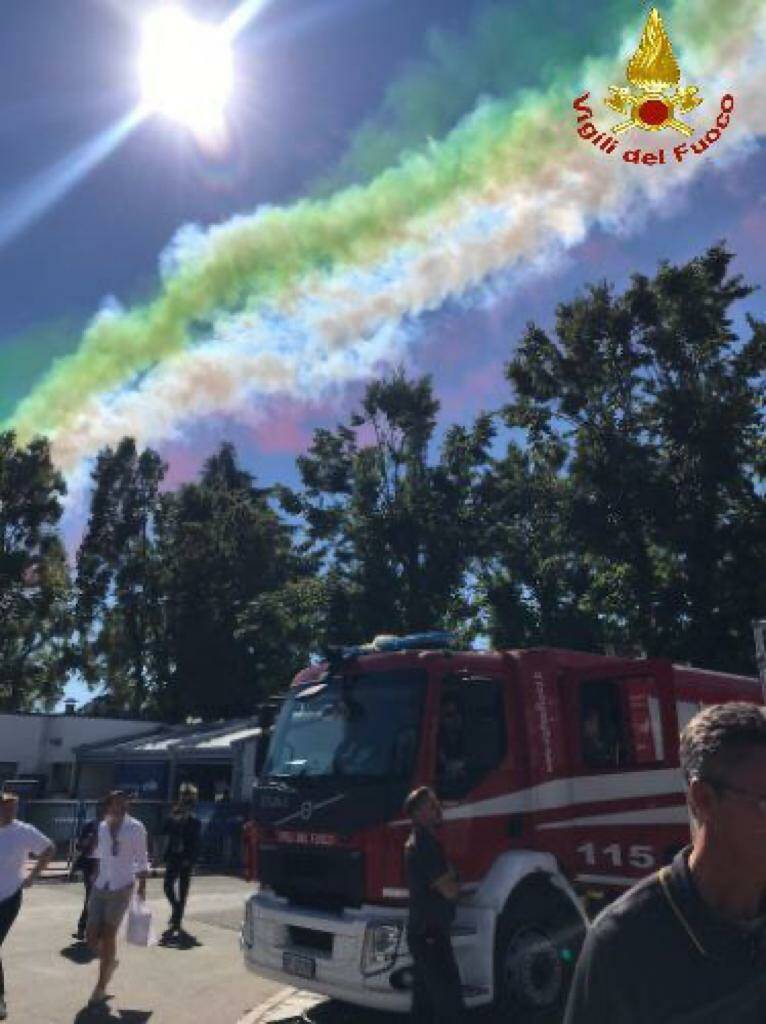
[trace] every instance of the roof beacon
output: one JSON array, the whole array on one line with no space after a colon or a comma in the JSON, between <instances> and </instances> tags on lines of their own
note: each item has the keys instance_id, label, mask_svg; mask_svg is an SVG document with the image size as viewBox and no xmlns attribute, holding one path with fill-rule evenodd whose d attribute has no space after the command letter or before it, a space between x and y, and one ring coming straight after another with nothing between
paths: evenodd
<instances>
[{"instance_id":1,"label":"roof beacon","mask_svg":"<svg viewBox=\"0 0 766 1024\"><path fill-rule=\"evenodd\" d=\"M456 639L453 633L445 631L435 630L406 635L402 637L386 634L377 635L370 646L375 652L433 649L442 649L456 646Z\"/></svg>"}]
</instances>

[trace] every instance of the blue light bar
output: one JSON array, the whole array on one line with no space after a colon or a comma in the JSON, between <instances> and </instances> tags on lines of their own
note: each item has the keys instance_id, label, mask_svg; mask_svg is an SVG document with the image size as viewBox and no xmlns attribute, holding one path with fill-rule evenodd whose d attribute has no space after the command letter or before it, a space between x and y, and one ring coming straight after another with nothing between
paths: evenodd
<instances>
[{"instance_id":1,"label":"blue light bar","mask_svg":"<svg viewBox=\"0 0 766 1024\"><path fill-rule=\"evenodd\" d=\"M402 637L383 635L376 637L368 647L377 652L432 649L444 649L456 646L456 637L448 631L436 630L406 635Z\"/></svg>"}]
</instances>

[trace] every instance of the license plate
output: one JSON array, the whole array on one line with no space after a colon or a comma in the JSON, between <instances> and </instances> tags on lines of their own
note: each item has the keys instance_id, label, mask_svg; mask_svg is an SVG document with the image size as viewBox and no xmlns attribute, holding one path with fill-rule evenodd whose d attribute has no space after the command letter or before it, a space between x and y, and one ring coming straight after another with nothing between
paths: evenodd
<instances>
[{"instance_id":1,"label":"license plate","mask_svg":"<svg viewBox=\"0 0 766 1024\"><path fill-rule=\"evenodd\" d=\"M283 968L286 973L305 979L314 979L316 970L316 961L312 958L287 952L283 954Z\"/></svg>"}]
</instances>

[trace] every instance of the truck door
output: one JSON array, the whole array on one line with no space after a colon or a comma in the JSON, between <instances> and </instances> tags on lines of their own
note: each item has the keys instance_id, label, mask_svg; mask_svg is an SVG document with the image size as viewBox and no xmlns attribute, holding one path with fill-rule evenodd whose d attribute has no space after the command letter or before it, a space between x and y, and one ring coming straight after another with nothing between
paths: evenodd
<instances>
[{"instance_id":1,"label":"truck door","mask_svg":"<svg viewBox=\"0 0 766 1024\"><path fill-rule=\"evenodd\" d=\"M607 666L565 671L562 681L568 731L569 761L571 767L570 806L556 812L555 819L541 826L580 881L625 887L662 864L668 852L688 838L688 822L678 761L678 725L671 664L656 660L615 662Z\"/></svg>"},{"instance_id":2,"label":"truck door","mask_svg":"<svg viewBox=\"0 0 766 1024\"><path fill-rule=\"evenodd\" d=\"M497 852L498 838L507 840L507 817L481 816L482 802L508 790L510 776L514 773L515 761L513 751L518 749L511 734L514 724L509 721L507 703L508 680L504 674L487 672L444 674L440 684L433 774L434 786L444 808L443 838L447 854L467 883L480 878Z\"/></svg>"}]
</instances>

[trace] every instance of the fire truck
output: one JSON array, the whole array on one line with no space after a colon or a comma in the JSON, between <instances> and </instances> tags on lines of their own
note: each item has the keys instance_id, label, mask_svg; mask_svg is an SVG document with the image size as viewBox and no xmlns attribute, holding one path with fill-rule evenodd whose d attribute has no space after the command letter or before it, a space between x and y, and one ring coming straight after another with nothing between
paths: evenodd
<instances>
[{"instance_id":1,"label":"fire truck","mask_svg":"<svg viewBox=\"0 0 766 1024\"><path fill-rule=\"evenodd\" d=\"M678 757L678 732L702 706L739 699L762 703L759 681L650 659L632 659L552 649L489 651L457 650L447 634L431 633L402 637L380 637L368 645L338 650L325 662L298 673L276 722L263 772L255 788L251 856L257 885L246 906L240 941L247 966L258 974L363 1007L407 1013L411 1004L412 964L406 941L407 892L403 849L410 827L401 810L405 796L415 786L432 785L443 803L441 840L462 884L452 937L468 1007L494 1003L508 1021L554 1021L561 1011L588 922L588 895L611 899L668 861L689 841L689 821Z\"/></svg>"}]
</instances>

